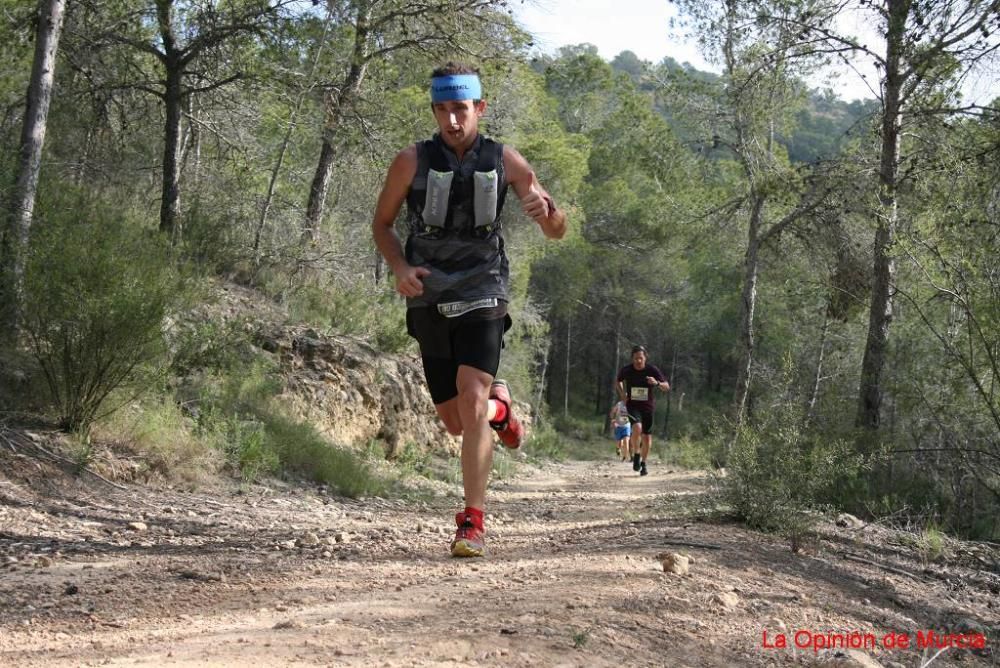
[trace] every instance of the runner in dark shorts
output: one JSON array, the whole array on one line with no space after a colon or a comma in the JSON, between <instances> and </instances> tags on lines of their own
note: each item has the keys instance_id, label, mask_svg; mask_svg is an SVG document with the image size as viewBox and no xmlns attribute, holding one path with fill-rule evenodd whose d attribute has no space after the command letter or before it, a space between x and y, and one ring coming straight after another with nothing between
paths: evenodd
<instances>
[{"instance_id":1,"label":"runner in dark shorts","mask_svg":"<svg viewBox=\"0 0 1000 668\"><path fill-rule=\"evenodd\" d=\"M644 476L648 474L647 459L651 446L651 435L655 405L654 388L664 392L669 391L670 386L662 372L655 366L647 363L647 352L643 346L635 346L632 350L632 363L622 368L616 377L615 390L621 400L626 403L632 426L632 432L629 445L633 470Z\"/></svg>"},{"instance_id":2,"label":"runner in dark shorts","mask_svg":"<svg viewBox=\"0 0 1000 668\"><path fill-rule=\"evenodd\" d=\"M450 62L431 73L430 104L439 132L400 151L390 166L377 204L372 227L375 243L394 275L397 292L407 298L407 330L419 343L427 383L438 414L449 433L462 436L461 463L466 507L456 515L457 530L450 547L453 557L484 556L484 514L486 490L493 454L492 429L506 448L519 448L525 431L513 413L509 385L496 377L504 332L511 326L507 311L510 276L499 216L509 187L514 190L524 214L536 223L547 238L562 238L566 231L566 216L540 184L527 160L515 150L479 133L479 120L487 110L478 71L466 65ZM395 222L405 202L406 247L395 232Z\"/></svg>"}]
</instances>

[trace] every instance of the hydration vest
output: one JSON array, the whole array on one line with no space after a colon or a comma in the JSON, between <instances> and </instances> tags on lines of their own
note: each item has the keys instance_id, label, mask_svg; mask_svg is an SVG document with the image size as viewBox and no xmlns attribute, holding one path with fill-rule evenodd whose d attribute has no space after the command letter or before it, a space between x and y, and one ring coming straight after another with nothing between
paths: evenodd
<instances>
[{"instance_id":1,"label":"hydration vest","mask_svg":"<svg viewBox=\"0 0 1000 668\"><path fill-rule=\"evenodd\" d=\"M410 235L431 239L455 235L482 239L500 230L498 219L504 203L507 189L502 161L503 145L480 135L469 150L478 152L473 172L469 165L459 164L455 155L445 147L438 134L431 139L417 143L417 169L407 196L407 203L410 213Z\"/></svg>"},{"instance_id":2,"label":"hydration vest","mask_svg":"<svg viewBox=\"0 0 1000 668\"><path fill-rule=\"evenodd\" d=\"M407 196L409 234L405 246L406 259L411 265L425 267L431 272L423 278L424 290L421 296L407 298L408 306L450 305L460 302L480 304L482 300L509 300L509 266L498 220L507 190L503 161L503 145L479 135L460 163L456 155L444 146L439 134L432 139L417 143L417 168Z\"/></svg>"}]
</instances>

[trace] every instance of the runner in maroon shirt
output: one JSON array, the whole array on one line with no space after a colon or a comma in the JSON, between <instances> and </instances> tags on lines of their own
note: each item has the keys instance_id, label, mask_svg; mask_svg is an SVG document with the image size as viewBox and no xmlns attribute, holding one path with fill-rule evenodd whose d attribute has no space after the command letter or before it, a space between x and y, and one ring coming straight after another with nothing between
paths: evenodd
<instances>
[{"instance_id":1,"label":"runner in maroon shirt","mask_svg":"<svg viewBox=\"0 0 1000 668\"><path fill-rule=\"evenodd\" d=\"M670 386L662 372L655 366L647 363L647 350L641 345L632 348L632 363L622 368L617 375L615 389L620 399L626 402L632 426L632 432L629 444L633 468L643 476L648 474L646 461L651 447L651 434L655 404L654 388L664 392L669 390Z\"/></svg>"}]
</instances>

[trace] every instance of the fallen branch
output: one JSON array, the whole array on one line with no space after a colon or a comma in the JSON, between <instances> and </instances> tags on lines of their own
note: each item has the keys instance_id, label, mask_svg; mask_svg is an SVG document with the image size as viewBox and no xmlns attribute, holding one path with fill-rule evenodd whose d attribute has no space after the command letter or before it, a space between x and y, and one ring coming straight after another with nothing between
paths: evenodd
<instances>
[{"instance_id":1,"label":"fallen branch","mask_svg":"<svg viewBox=\"0 0 1000 668\"><path fill-rule=\"evenodd\" d=\"M720 545L710 544L687 541L665 539L661 539L659 542L669 545L682 546L707 549L720 550L724 548Z\"/></svg>"},{"instance_id":2,"label":"fallen branch","mask_svg":"<svg viewBox=\"0 0 1000 668\"><path fill-rule=\"evenodd\" d=\"M193 497L188 497L190 500L221 508L230 508L231 506L226 504L214 501L207 499L195 497L191 496Z\"/></svg>"},{"instance_id":3,"label":"fallen branch","mask_svg":"<svg viewBox=\"0 0 1000 668\"><path fill-rule=\"evenodd\" d=\"M5 429L0 432L0 439L16 454L15 441L21 448L32 450L50 460L79 470L89 474L108 485L125 492L128 488L112 481L90 469L60 455L47 449L31 439L20 436L15 430Z\"/></svg>"},{"instance_id":4,"label":"fallen branch","mask_svg":"<svg viewBox=\"0 0 1000 668\"><path fill-rule=\"evenodd\" d=\"M17 432L5 427L0 427L0 441L7 445L11 452L17 454L18 452L16 440Z\"/></svg>"},{"instance_id":5,"label":"fallen branch","mask_svg":"<svg viewBox=\"0 0 1000 668\"><path fill-rule=\"evenodd\" d=\"M924 577L915 573L886 564L878 562L848 553L839 553L844 559L876 567L889 572L922 581L927 581Z\"/></svg>"},{"instance_id":6,"label":"fallen branch","mask_svg":"<svg viewBox=\"0 0 1000 668\"><path fill-rule=\"evenodd\" d=\"M93 623L114 628L125 628L125 624L119 622L106 620L100 618L92 614L88 614L88 619Z\"/></svg>"},{"instance_id":7,"label":"fallen branch","mask_svg":"<svg viewBox=\"0 0 1000 668\"><path fill-rule=\"evenodd\" d=\"M128 491L127 487L114 482L90 469L86 466L81 466L80 464L48 450L35 442L32 446L52 459L79 470L84 473L88 473L106 484L123 491Z\"/></svg>"}]
</instances>

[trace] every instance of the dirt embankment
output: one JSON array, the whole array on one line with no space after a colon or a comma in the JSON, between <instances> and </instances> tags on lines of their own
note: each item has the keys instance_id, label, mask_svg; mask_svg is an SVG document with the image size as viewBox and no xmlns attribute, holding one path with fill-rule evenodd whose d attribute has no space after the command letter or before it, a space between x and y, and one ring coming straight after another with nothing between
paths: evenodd
<instances>
[{"instance_id":1,"label":"dirt embankment","mask_svg":"<svg viewBox=\"0 0 1000 668\"><path fill-rule=\"evenodd\" d=\"M448 555L452 515L460 503L458 489L420 501L338 499L317 488L280 485L208 490L193 494L64 478L32 460L0 448L0 666L146 665L507 666L614 666L857 665L918 666L937 650L886 649L886 635L925 632L986 635L984 651L948 649L932 665L996 665L1000 581L995 547L949 542L945 562L923 564L903 533L876 526L824 526L822 536L803 553L793 554L785 541L727 524L692 520L691 511L706 490L706 475L653 468L644 479L617 462L583 462L524 469L515 480L494 484L488 516L488 557L480 560L452 560ZM691 556L686 575L666 574L658 556L667 551ZM850 652L814 647L852 638L875 638L875 648Z\"/></svg>"}]
</instances>

